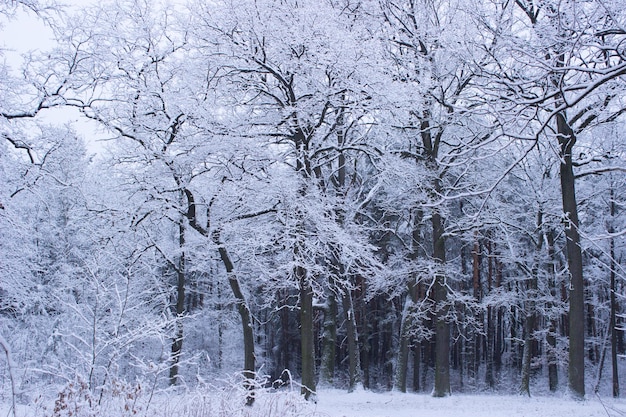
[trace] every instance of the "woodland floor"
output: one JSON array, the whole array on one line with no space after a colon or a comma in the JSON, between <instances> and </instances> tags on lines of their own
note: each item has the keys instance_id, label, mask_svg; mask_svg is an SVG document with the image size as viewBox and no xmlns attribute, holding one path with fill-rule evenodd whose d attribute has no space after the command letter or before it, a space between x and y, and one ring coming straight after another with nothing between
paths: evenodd
<instances>
[{"instance_id":1,"label":"woodland floor","mask_svg":"<svg viewBox=\"0 0 626 417\"><path fill-rule=\"evenodd\" d=\"M626 416L626 401L593 397L591 395L585 402L576 402L565 396L537 397L529 397L513 395L473 395L461 394L443 398L436 398L423 394L381 393L374 393L365 391L348 394L338 391L320 392L316 409L319 416L338 417L458 417L466 416L509 417L615 417Z\"/></svg>"},{"instance_id":2,"label":"woodland floor","mask_svg":"<svg viewBox=\"0 0 626 417\"><path fill-rule=\"evenodd\" d=\"M89 407L84 401L78 400L69 403L67 408L55 409L53 400L43 403L19 404L16 417L110 417L135 416L158 417L356 417L538 417L626 417L626 400L600 397L589 395L586 401L575 401L564 395L524 397L516 395L458 394L445 398L434 398L426 394L402 393L394 392L378 393L362 390L350 393L340 390L323 390L317 394L316 402L305 402L296 391L273 393L266 392L260 393L253 407L244 406L244 393L236 389L213 391L200 391L184 393L157 394L146 404L145 399L134 402L122 401L109 401L96 408ZM4 397L0 409L0 417L12 417L13 413Z\"/></svg>"}]
</instances>

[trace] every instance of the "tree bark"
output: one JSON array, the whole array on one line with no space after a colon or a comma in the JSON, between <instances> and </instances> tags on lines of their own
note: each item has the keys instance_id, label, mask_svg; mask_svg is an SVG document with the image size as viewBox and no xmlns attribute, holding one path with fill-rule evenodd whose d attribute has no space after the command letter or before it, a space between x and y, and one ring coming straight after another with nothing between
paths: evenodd
<instances>
[{"instance_id":1,"label":"tree bark","mask_svg":"<svg viewBox=\"0 0 626 417\"><path fill-rule=\"evenodd\" d=\"M314 343L313 320L313 290L305 269L301 266L297 266L295 271L297 280L299 284L300 300L301 349L301 364L302 368L301 373L302 382L301 393L307 401L316 391L315 376L315 356Z\"/></svg>"},{"instance_id":2,"label":"tree bark","mask_svg":"<svg viewBox=\"0 0 626 417\"><path fill-rule=\"evenodd\" d=\"M230 287L236 300L237 308L242 324L244 348L244 364L243 375L245 379L244 384L249 391L247 398L247 405L253 405L255 398L255 384L254 382L256 374L255 366L254 337L252 317L248 304L240 286L239 281L234 271L234 265L226 248L221 241L219 228L213 234L214 243L218 246L218 250L222 261L226 269Z\"/></svg>"},{"instance_id":3,"label":"tree bark","mask_svg":"<svg viewBox=\"0 0 626 417\"><path fill-rule=\"evenodd\" d=\"M358 343L358 335L352 295L348 289L342 297L342 301L347 327L347 338L349 362L349 379L348 392L352 392L361 381L360 374L360 355Z\"/></svg>"},{"instance_id":4,"label":"tree bark","mask_svg":"<svg viewBox=\"0 0 626 417\"><path fill-rule=\"evenodd\" d=\"M175 312L175 334L171 348L171 363L169 371L170 385L175 385L179 383L179 365L184 336L183 317L185 313L185 254L184 250L185 238L185 226L182 218L178 226L179 230L179 247L181 251L176 269L177 285Z\"/></svg>"},{"instance_id":5,"label":"tree bark","mask_svg":"<svg viewBox=\"0 0 626 417\"><path fill-rule=\"evenodd\" d=\"M533 335L535 331L537 318L536 303L538 284L538 279L541 255L541 251L543 247L543 213L540 209L537 216L537 233L535 245L535 251L526 293L528 298L525 301L526 307L524 329L524 342L522 358L522 376L521 380L520 393L530 395L530 386L531 364L533 349Z\"/></svg>"},{"instance_id":6,"label":"tree bark","mask_svg":"<svg viewBox=\"0 0 626 417\"><path fill-rule=\"evenodd\" d=\"M402 314L400 329L400 339L394 381L394 387L401 392L406 392L407 388L407 381L408 363L411 340L411 329L414 325L412 316L418 299L418 278L414 272L407 285L407 293ZM423 217L421 211L417 211L413 217L411 239L411 252L409 256L409 261L414 261L418 259L419 255L420 225ZM419 388L419 354L416 367L414 364L414 372L417 372L417 380L414 375L414 387Z\"/></svg>"},{"instance_id":7,"label":"tree bark","mask_svg":"<svg viewBox=\"0 0 626 417\"><path fill-rule=\"evenodd\" d=\"M336 354L337 326L337 318L338 310L337 301L335 293L331 290L328 294L324 311L323 333L320 376L321 380L320 385L332 386L334 381Z\"/></svg>"},{"instance_id":8,"label":"tree bark","mask_svg":"<svg viewBox=\"0 0 626 417\"><path fill-rule=\"evenodd\" d=\"M548 332L546 336L549 387L550 391L555 392L558 387L558 373L556 351L557 322L557 318L551 316L549 319L549 325ZM544 232L548 248L549 262L549 270L547 271L549 276L549 287L551 298L555 300L557 296L556 273L557 263L554 238L554 231L550 229ZM554 301L550 301L547 306L549 310L555 305Z\"/></svg>"},{"instance_id":9,"label":"tree bark","mask_svg":"<svg viewBox=\"0 0 626 417\"><path fill-rule=\"evenodd\" d=\"M435 333L436 346L435 359L435 384L433 392L433 396L438 397L444 397L450 394L450 364L449 360L450 352L450 328L447 318L448 309L447 300L448 292L445 271L445 241L443 220L439 212L436 209L432 215L431 221L433 228L433 238L434 248L433 255L435 260L438 264L438 270L435 275L435 281L434 285L436 314Z\"/></svg>"},{"instance_id":10,"label":"tree bark","mask_svg":"<svg viewBox=\"0 0 626 417\"><path fill-rule=\"evenodd\" d=\"M421 363L421 343L415 343L412 347L413 357L413 391L418 393L421 389L420 380L421 371L420 373Z\"/></svg>"},{"instance_id":11,"label":"tree bark","mask_svg":"<svg viewBox=\"0 0 626 417\"><path fill-rule=\"evenodd\" d=\"M238 312L242 322L244 349L244 362L243 375L245 379L244 385L251 391L247 397L247 404L252 405L255 399L254 394L255 365L254 340L252 317L247 301L243 293L237 276L234 271L234 265L228 252L224 244L221 239L221 231L218 227L211 234L209 226L209 213L207 213L207 223L205 228L199 224L196 215L196 206L193 193L189 189L184 189L188 204L186 216L191 227L197 231L203 236L212 240L217 247L222 261L225 267L230 287L233 294L236 300Z\"/></svg>"},{"instance_id":12,"label":"tree bark","mask_svg":"<svg viewBox=\"0 0 626 417\"><path fill-rule=\"evenodd\" d=\"M410 342L409 338L410 328L410 321L409 317L412 305L412 301L409 295L407 295L404 304L401 322L401 330L399 347L394 380L394 388L401 392L406 392L407 388L407 373Z\"/></svg>"},{"instance_id":13,"label":"tree bark","mask_svg":"<svg viewBox=\"0 0 626 417\"><path fill-rule=\"evenodd\" d=\"M494 388L495 384L494 371L494 348L495 342L494 313L492 305L488 305L486 311L486 318L487 324L485 358L486 363L485 376L485 382L490 388ZM493 257L491 240L487 240L486 248L488 256L487 261L488 266L487 271L487 284L486 288L488 294L491 292L494 279Z\"/></svg>"},{"instance_id":14,"label":"tree bark","mask_svg":"<svg viewBox=\"0 0 626 417\"><path fill-rule=\"evenodd\" d=\"M475 241L472 250L472 281L473 295L476 302L480 303L482 299L482 287L480 271L481 258L480 253L480 244L478 236L478 230L475 233ZM472 348L470 364L471 368L469 374L474 381L478 380L481 358L481 342L483 338L481 332L474 330L472 336ZM480 323L484 323L484 316L482 312L478 312L478 318Z\"/></svg>"},{"instance_id":15,"label":"tree bark","mask_svg":"<svg viewBox=\"0 0 626 417\"><path fill-rule=\"evenodd\" d=\"M579 399L583 399L585 395L585 371L584 367L585 361L584 346L585 338L584 311L585 307L584 298L584 287L582 254L580 244L579 223L575 190L575 180L573 169L572 150L576 142L576 138L563 113L558 113L556 117L558 138L561 158L560 171L561 189L565 228L568 268L570 276L569 299L569 388L573 396Z\"/></svg>"},{"instance_id":16,"label":"tree bark","mask_svg":"<svg viewBox=\"0 0 626 417\"><path fill-rule=\"evenodd\" d=\"M617 311L616 290L616 270L618 266L615 257L615 238L611 237L609 242L610 248L610 320L611 342L612 379L612 395L616 398L620 397L619 388L618 357L617 325L616 320ZM616 214L615 193L613 186L611 184L610 193L610 225L608 229L609 234L615 233L613 222Z\"/></svg>"}]
</instances>

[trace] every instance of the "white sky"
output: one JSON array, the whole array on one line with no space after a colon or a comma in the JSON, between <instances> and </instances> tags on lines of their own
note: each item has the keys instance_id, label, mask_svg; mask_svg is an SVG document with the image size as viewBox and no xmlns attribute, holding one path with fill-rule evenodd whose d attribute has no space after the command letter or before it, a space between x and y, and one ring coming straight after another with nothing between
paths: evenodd
<instances>
[{"instance_id":1,"label":"white sky","mask_svg":"<svg viewBox=\"0 0 626 417\"><path fill-rule=\"evenodd\" d=\"M21 9L10 19L0 14L0 47L2 51L0 57L18 74L23 61L21 57L29 52L34 51L48 50L54 47L53 35L51 29L45 25L41 18L32 11ZM86 119L75 109L50 109L41 113L40 118L43 122L56 125L70 125L84 138L90 153L97 153L102 149L98 141L105 138L97 123ZM91 0L65 0L64 4L75 5L87 5Z\"/></svg>"}]
</instances>

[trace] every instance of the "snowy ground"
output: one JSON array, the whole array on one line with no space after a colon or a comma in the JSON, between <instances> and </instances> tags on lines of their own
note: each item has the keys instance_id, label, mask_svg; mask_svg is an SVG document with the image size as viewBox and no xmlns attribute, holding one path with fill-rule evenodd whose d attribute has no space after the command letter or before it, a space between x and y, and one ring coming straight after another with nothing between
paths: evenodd
<instances>
[{"instance_id":1,"label":"snowy ground","mask_svg":"<svg viewBox=\"0 0 626 417\"><path fill-rule=\"evenodd\" d=\"M337 390L327 390L319 392L316 403L305 402L297 391L273 393L260 393L254 407L244 406L245 392L235 389L218 391L197 391L193 393L157 395L147 403L140 401L135 403L108 401L104 406L94 409L79 401L67 408L55 412L53 403L43 404L21 404L18 409L17 417L117 417L134 416L157 417L390 417L603 417L626 417L626 400L602 399L591 396L585 402L577 402L563 396L529 397L506 395L453 395L447 398L434 398L426 394L400 393L395 392L379 393L360 391L353 393ZM0 417L14 415L5 401L0 406Z\"/></svg>"},{"instance_id":2,"label":"snowy ground","mask_svg":"<svg viewBox=\"0 0 626 417\"><path fill-rule=\"evenodd\" d=\"M491 395L453 395L447 398L436 398L423 394L381 393L379 394L365 391L348 394L340 391L320 392L315 410L317 416L342 417L458 417L466 416L511 417L613 417L626 416L626 401L621 400L590 398L582 403L574 401L566 397L534 397Z\"/></svg>"}]
</instances>

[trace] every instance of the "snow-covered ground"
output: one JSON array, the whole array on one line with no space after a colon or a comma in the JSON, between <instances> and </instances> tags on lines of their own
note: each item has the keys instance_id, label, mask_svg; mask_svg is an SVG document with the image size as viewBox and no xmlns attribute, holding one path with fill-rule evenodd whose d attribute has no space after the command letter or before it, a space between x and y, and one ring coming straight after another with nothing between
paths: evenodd
<instances>
[{"instance_id":1,"label":"snow-covered ground","mask_svg":"<svg viewBox=\"0 0 626 417\"><path fill-rule=\"evenodd\" d=\"M351 393L339 390L325 390L318 393L316 402L305 402L297 391L261 392L253 407L244 406L245 393L238 389L213 391L199 391L181 394L156 394L147 404L144 400L134 401L107 401L98 407L89 407L83 400L69 401L67 408L54 407L53 402L34 404L21 404L18 409L17 417L124 417L128 416L163 417L465 417L626 417L626 400L590 396L586 401L578 402L562 395L529 397L511 395L459 394L444 398L434 398L427 394L401 393L395 392L377 393L363 390ZM14 415L6 402L0 405L0 417Z\"/></svg>"},{"instance_id":2,"label":"snow-covered ground","mask_svg":"<svg viewBox=\"0 0 626 417\"><path fill-rule=\"evenodd\" d=\"M565 397L536 397L493 395L455 395L445 398L434 398L426 394L378 393L363 391L348 394L342 391L329 391L319 393L315 411L318 416L339 417L460 417L464 416L513 417L611 417L626 416L626 400L601 399L591 396L585 402L577 402Z\"/></svg>"}]
</instances>

